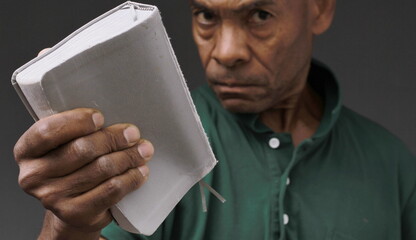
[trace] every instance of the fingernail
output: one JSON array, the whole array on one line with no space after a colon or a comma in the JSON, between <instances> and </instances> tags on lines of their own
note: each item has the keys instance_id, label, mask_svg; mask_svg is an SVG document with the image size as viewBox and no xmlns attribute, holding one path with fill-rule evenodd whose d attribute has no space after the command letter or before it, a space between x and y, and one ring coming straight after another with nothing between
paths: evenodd
<instances>
[{"instance_id":1,"label":"fingernail","mask_svg":"<svg viewBox=\"0 0 416 240\"><path fill-rule=\"evenodd\" d=\"M149 173L149 169L147 165L142 165L144 166L141 166L138 168L141 173L143 176L144 177L148 177Z\"/></svg>"},{"instance_id":2,"label":"fingernail","mask_svg":"<svg viewBox=\"0 0 416 240\"><path fill-rule=\"evenodd\" d=\"M104 122L104 118L102 114L98 112L97 112L92 115L92 117L93 121L97 129L101 128L103 126Z\"/></svg>"},{"instance_id":3,"label":"fingernail","mask_svg":"<svg viewBox=\"0 0 416 240\"><path fill-rule=\"evenodd\" d=\"M148 159L152 156L154 152L154 148L152 144L151 143L147 141L143 141L138 147L138 151L142 158L147 159Z\"/></svg>"},{"instance_id":4,"label":"fingernail","mask_svg":"<svg viewBox=\"0 0 416 240\"><path fill-rule=\"evenodd\" d=\"M42 55L50 50L52 48L46 48L42 50L38 53L38 56Z\"/></svg>"},{"instance_id":5,"label":"fingernail","mask_svg":"<svg viewBox=\"0 0 416 240\"><path fill-rule=\"evenodd\" d=\"M134 143L138 141L140 137L140 134L138 128L134 126L129 126L129 127L125 129L123 133L125 138L126 139L128 143Z\"/></svg>"}]
</instances>

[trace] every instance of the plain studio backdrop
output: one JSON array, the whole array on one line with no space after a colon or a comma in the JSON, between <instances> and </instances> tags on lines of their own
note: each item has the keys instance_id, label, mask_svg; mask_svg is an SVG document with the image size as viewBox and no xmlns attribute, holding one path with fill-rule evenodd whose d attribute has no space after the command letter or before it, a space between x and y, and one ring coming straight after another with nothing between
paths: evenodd
<instances>
[{"instance_id":1,"label":"plain studio backdrop","mask_svg":"<svg viewBox=\"0 0 416 240\"><path fill-rule=\"evenodd\" d=\"M340 81L344 103L348 106L371 119L375 120L403 140L408 147L416 154L416 110L414 105L416 101L416 14L416 2L411 0L393 1L368 1L338 0L334 23L329 31L316 39L315 57L330 66ZM95 0L59 1L55 0L17 1L5 0L0 7L0 72L1 76L0 99L1 108L0 121L0 177L1 202L0 219L0 239L35 239L41 226L43 214L43 209L37 201L20 190L17 183L18 168L13 159L12 151L14 144L20 136L33 122L11 85L9 81L14 70L36 56L41 49L52 46L69 34L89 21L125 1L117 0ZM204 81L204 77L190 31L190 13L187 0L142 1L142 2L157 5L161 11L164 22L181 66L190 87L194 88Z\"/></svg>"}]
</instances>

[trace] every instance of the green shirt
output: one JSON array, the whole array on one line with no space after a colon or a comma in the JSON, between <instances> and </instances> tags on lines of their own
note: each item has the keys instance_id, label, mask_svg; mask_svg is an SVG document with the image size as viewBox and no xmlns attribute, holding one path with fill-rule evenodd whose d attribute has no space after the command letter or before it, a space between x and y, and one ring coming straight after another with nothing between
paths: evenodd
<instances>
[{"instance_id":1,"label":"green shirt","mask_svg":"<svg viewBox=\"0 0 416 240\"><path fill-rule=\"evenodd\" d=\"M109 239L192 240L257 240L266 239L307 240L416 240L416 160L401 142L380 126L341 105L339 89L335 79L329 70L314 61L307 81L323 98L325 103L324 114L319 127L313 137L304 141L295 148L289 133L276 133L261 123L256 114L233 114L223 108L210 88L204 86L193 92L193 98L214 152L219 162L214 169L204 180L228 200L223 204L207 192L208 213L201 211L201 199L198 186L193 187L185 196L154 235L147 237L130 234L111 224L103 231L103 235Z\"/></svg>"}]
</instances>

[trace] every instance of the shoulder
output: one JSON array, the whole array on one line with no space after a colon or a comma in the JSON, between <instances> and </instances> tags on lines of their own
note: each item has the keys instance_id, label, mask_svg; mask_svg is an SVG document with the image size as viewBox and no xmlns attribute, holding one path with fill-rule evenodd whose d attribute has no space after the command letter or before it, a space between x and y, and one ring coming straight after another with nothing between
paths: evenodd
<instances>
[{"instance_id":1,"label":"shoulder","mask_svg":"<svg viewBox=\"0 0 416 240\"><path fill-rule=\"evenodd\" d=\"M381 125L346 107L343 107L340 114L337 124L334 130L339 134L344 135L345 142L345 146L352 145L362 154L370 156L380 164L394 165L403 171L407 171L404 169L411 169L416 172L416 159L404 143L397 137Z\"/></svg>"},{"instance_id":2,"label":"shoulder","mask_svg":"<svg viewBox=\"0 0 416 240\"><path fill-rule=\"evenodd\" d=\"M339 143L339 149L342 149L342 153L351 157L352 162L357 163L360 170L375 179L381 176L384 180L384 187L389 190L392 195L397 192L400 201L400 205L402 209L409 204L416 207L416 158L401 140L381 125L354 111L346 107L342 107L338 120L331 134L331 139Z\"/></svg>"},{"instance_id":3,"label":"shoulder","mask_svg":"<svg viewBox=\"0 0 416 240\"><path fill-rule=\"evenodd\" d=\"M385 128L379 124L356 112L344 106L341 111L338 121L338 125L343 128L347 130L358 138L358 140L365 141L369 143L373 143L376 145L387 146L401 149L407 151L407 149L401 140Z\"/></svg>"}]
</instances>

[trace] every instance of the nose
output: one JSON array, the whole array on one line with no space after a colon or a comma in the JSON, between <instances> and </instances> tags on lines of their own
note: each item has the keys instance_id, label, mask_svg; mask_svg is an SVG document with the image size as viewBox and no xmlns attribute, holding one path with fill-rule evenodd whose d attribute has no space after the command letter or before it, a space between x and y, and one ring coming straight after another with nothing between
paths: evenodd
<instances>
[{"instance_id":1,"label":"nose","mask_svg":"<svg viewBox=\"0 0 416 240\"><path fill-rule=\"evenodd\" d=\"M250 51L246 41L246 35L243 28L229 24L223 24L217 33L215 40L215 48L213 49L212 56L215 61L219 64L224 66L228 68L232 68L242 64L249 61L250 57Z\"/></svg>"}]
</instances>

